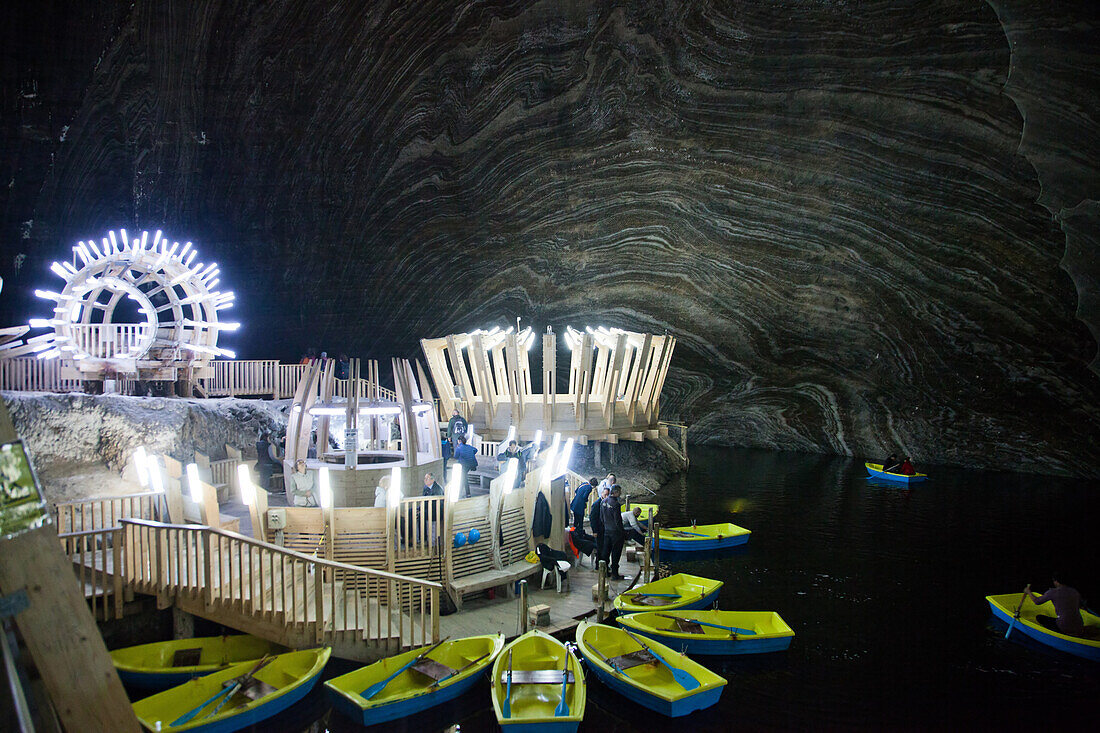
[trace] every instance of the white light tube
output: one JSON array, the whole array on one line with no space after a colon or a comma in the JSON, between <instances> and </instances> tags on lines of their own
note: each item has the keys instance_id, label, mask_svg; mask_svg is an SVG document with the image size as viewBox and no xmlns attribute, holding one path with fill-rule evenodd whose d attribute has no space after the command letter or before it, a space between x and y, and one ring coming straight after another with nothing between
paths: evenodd
<instances>
[{"instance_id":1,"label":"white light tube","mask_svg":"<svg viewBox=\"0 0 1100 733\"><path fill-rule=\"evenodd\" d=\"M333 504L333 498L330 483L329 470L326 466L319 469L319 502L322 509L331 509Z\"/></svg>"},{"instance_id":2,"label":"white light tube","mask_svg":"<svg viewBox=\"0 0 1100 733\"><path fill-rule=\"evenodd\" d=\"M165 493L163 478L158 459L152 455L147 455L147 469L150 480L151 489L158 493Z\"/></svg>"},{"instance_id":3,"label":"white light tube","mask_svg":"<svg viewBox=\"0 0 1100 733\"><path fill-rule=\"evenodd\" d=\"M201 484L198 472L198 466L194 463L189 463L186 468L190 495L193 501L201 504L203 496Z\"/></svg>"},{"instance_id":4,"label":"white light tube","mask_svg":"<svg viewBox=\"0 0 1100 733\"><path fill-rule=\"evenodd\" d=\"M394 467L391 469L390 484L388 492L388 506L395 507L399 504L402 495L401 488L401 467Z\"/></svg>"},{"instance_id":5,"label":"white light tube","mask_svg":"<svg viewBox=\"0 0 1100 733\"><path fill-rule=\"evenodd\" d=\"M144 447L140 446L133 452L131 459L134 465L139 483L143 489L149 488L149 475L147 465L147 455Z\"/></svg>"},{"instance_id":6,"label":"white light tube","mask_svg":"<svg viewBox=\"0 0 1100 733\"><path fill-rule=\"evenodd\" d=\"M574 444L574 438L569 438L566 442L561 454L558 464L557 469L554 473L555 477L565 474L568 469L570 459Z\"/></svg>"},{"instance_id":7,"label":"white light tube","mask_svg":"<svg viewBox=\"0 0 1100 733\"><path fill-rule=\"evenodd\" d=\"M459 498L462 480L462 466L456 462L452 465L451 478L447 485L446 492L448 501L452 502L456 502Z\"/></svg>"},{"instance_id":8,"label":"white light tube","mask_svg":"<svg viewBox=\"0 0 1100 733\"><path fill-rule=\"evenodd\" d=\"M240 463L237 467L240 492L242 502L247 506L251 507L255 505L256 497L256 488L251 479L249 469L247 463Z\"/></svg>"}]
</instances>

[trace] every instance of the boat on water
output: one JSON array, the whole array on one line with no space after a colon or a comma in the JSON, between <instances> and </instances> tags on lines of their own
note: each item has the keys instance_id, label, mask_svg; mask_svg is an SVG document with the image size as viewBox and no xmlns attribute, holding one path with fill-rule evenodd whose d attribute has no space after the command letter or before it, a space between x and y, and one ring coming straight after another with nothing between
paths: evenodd
<instances>
[{"instance_id":1,"label":"boat on water","mask_svg":"<svg viewBox=\"0 0 1100 733\"><path fill-rule=\"evenodd\" d=\"M614 606L620 614L626 614L657 610L690 609L703 609L713 605L724 582L682 573L678 573L639 586L632 590L621 593L614 600Z\"/></svg>"},{"instance_id":2,"label":"boat on water","mask_svg":"<svg viewBox=\"0 0 1100 733\"><path fill-rule=\"evenodd\" d=\"M630 501L630 509L640 508L641 512L638 518L639 523L643 526L648 526L649 517L651 511L653 517L657 519L659 512L659 505L652 503L643 503Z\"/></svg>"},{"instance_id":3,"label":"boat on water","mask_svg":"<svg viewBox=\"0 0 1100 733\"><path fill-rule=\"evenodd\" d=\"M765 611L678 610L666 611L648 611L618 617L617 622L622 626L640 635L659 642L679 652L691 655L733 655L775 652L788 649L795 633L777 612Z\"/></svg>"},{"instance_id":4,"label":"boat on water","mask_svg":"<svg viewBox=\"0 0 1100 733\"><path fill-rule=\"evenodd\" d=\"M582 621L576 632L577 647L589 667L601 682L633 702L669 717L679 717L711 706L718 702L727 680L673 649L651 639L632 638L625 629Z\"/></svg>"},{"instance_id":5,"label":"boat on water","mask_svg":"<svg viewBox=\"0 0 1100 733\"><path fill-rule=\"evenodd\" d=\"M667 528L662 528L659 532L657 541L659 549L673 551L706 551L728 548L746 544L752 531L730 523L715 524Z\"/></svg>"},{"instance_id":6,"label":"boat on water","mask_svg":"<svg viewBox=\"0 0 1100 733\"><path fill-rule=\"evenodd\" d=\"M193 678L206 675L234 664L257 661L269 654L277 654L287 651L284 647L251 635L228 635L224 636L171 640L128 647L111 651L110 656L123 683L138 688L162 690L181 684Z\"/></svg>"},{"instance_id":7,"label":"boat on water","mask_svg":"<svg viewBox=\"0 0 1100 733\"><path fill-rule=\"evenodd\" d=\"M494 661L504 645L503 633L445 641L434 647L416 649L387 658L325 682L326 693L338 711L362 725L371 725L401 718L449 701L469 691Z\"/></svg>"},{"instance_id":8,"label":"boat on water","mask_svg":"<svg viewBox=\"0 0 1100 733\"><path fill-rule=\"evenodd\" d=\"M514 640L503 648L493 664L491 697L497 721L506 733L571 733L577 729L585 714L586 694L584 674L580 662L561 642L538 630L533 630Z\"/></svg>"},{"instance_id":9,"label":"boat on water","mask_svg":"<svg viewBox=\"0 0 1100 733\"><path fill-rule=\"evenodd\" d=\"M133 703L132 707L141 724L150 731L200 731L204 733L231 733L268 719L298 702L313 689L330 657L331 648L323 648L290 652L255 662L245 662L186 682Z\"/></svg>"},{"instance_id":10,"label":"boat on water","mask_svg":"<svg viewBox=\"0 0 1100 733\"><path fill-rule=\"evenodd\" d=\"M923 482L929 477L924 473L906 474L883 471L883 465L875 463L865 462L865 467L868 471L869 477L882 480L887 480L892 482L909 484Z\"/></svg>"},{"instance_id":11,"label":"boat on water","mask_svg":"<svg viewBox=\"0 0 1100 733\"><path fill-rule=\"evenodd\" d=\"M1041 625L1036 617L1041 614L1055 618L1053 603L1049 602L1037 606L1028 595L1020 606L1021 593L985 596L991 610L996 617L1007 623L1012 623L1017 606L1020 607L1019 617L1015 620L1012 633L1021 633L1039 642L1064 652L1095 661L1100 661L1100 617L1088 611L1082 609L1081 613L1087 637L1070 636L1049 629Z\"/></svg>"}]
</instances>

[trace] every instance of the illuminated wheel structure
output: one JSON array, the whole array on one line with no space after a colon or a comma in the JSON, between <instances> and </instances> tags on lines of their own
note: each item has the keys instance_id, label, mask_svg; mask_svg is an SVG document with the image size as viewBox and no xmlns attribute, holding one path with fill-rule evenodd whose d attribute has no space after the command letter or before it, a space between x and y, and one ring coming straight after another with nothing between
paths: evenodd
<instances>
[{"instance_id":1,"label":"illuminated wheel structure","mask_svg":"<svg viewBox=\"0 0 1100 733\"><path fill-rule=\"evenodd\" d=\"M60 291L35 290L36 296L55 302L52 318L30 319L31 329L49 328L53 331L29 338L19 352L36 354L40 359L61 358L68 376L92 381L117 376L150 381L188 381L209 376L211 360L215 357L236 358L234 353L217 345L220 332L238 329L240 324L219 321L218 313L233 306L234 293L217 291L219 269L216 263L197 262L197 252L190 242L172 241L158 230L152 236L146 231L131 238L124 229L109 232L98 245L94 240L80 241L73 248L72 262L54 262L50 269L65 282Z\"/></svg>"}]
</instances>

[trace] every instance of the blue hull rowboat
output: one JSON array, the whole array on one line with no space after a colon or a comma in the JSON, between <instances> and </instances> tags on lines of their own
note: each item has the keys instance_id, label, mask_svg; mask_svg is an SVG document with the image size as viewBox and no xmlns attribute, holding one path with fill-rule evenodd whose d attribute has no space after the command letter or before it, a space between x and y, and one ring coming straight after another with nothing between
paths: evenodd
<instances>
[{"instance_id":1,"label":"blue hull rowboat","mask_svg":"<svg viewBox=\"0 0 1100 733\"><path fill-rule=\"evenodd\" d=\"M660 551L686 552L709 551L731 548L743 545L748 542L751 531L730 523L666 528L660 530L657 541Z\"/></svg>"},{"instance_id":2,"label":"blue hull rowboat","mask_svg":"<svg viewBox=\"0 0 1100 733\"><path fill-rule=\"evenodd\" d=\"M680 573L637 586L633 591L625 591L614 599L613 604L618 613L625 614L657 610L688 609L703 609L711 607L717 599L723 584L721 581Z\"/></svg>"},{"instance_id":3,"label":"blue hull rowboat","mask_svg":"<svg viewBox=\"0 0 1100 733\"><path fill-rule=\"evenodd\" d=\"M437 667L436 675L452 674L434 685L435 679L413 668L401 672L368 699L362 693L375 684L382 682L422 653L424 649L415 649L386 659L325 682L327 696L337 710L352 720L367 726L403 718L458 698L477 684L504 645L503 634L470 637L444 642L429 653L428 660L449 667L453 673Z\"/></svg>"},{"instance_id":4,"label":"blue hull rowboat","mask_svg":"<svg viewBox=\"0 0 1100 733\"><path fill-rule=\"evenodd\" d=\"M640 652L640 645L621 629L583 622L577 627L576 638L578 648L587 665L605 685L635 703L669 717L678 717L712 706L720 699L726 680L690 659L657 642L647 641L651 649L677 669L688 674L688 681L698 685L688 690L674 680L667 668L655 661L630 667L621 659L615 663L621 671L614 670L608 660L614 661L620 655Z\"/></svg>"},{"instance_id":5,"label":"blue hull rowboat","mask_svg":"<svg viewBox=\"0 0 1100 733\"><path fill-rule=\"evenodd\" d=\"M1093 661L1100 661L1100 617L1084 610L1081 612L1086 631L1093 635L1089 638L1075 637L1052 631L1039 624L1036 618L1040 613L1052 617L1056 615L1052 603L1048 602L1036 607L1029 596L1024 602L1013 629L1013 634L1020 633L1052 648ZM1016 606L1020 600L1020 593L987 596L986 599L994 615L1006 623L1012 623Z\"/></svg>"},{"instance_id":6,"label":"blue hull rowboat","mask_svg":"<svg viewBox=\"0 0 1100 733\"><path fill-rule=\"evenodd\" d=\"M215 696L223 689L223 684L256 668L252 663L241 663L203 677L195 678L181 685L145 698L132 705L139 722L148 730L213 733L231 733L253 726L278 714L300 701L314 688L332 652L328 647L279 655L255 673L255 678L271 686L275 690L255 700L239 694L231 695L227 703L219 709L220 704ZM197 709L198 713L188 721L173 725L181 716Z\"/></svg>"},{"instance_id":7,"label":"blue hull rowboat","mask_svg":"<svg viewBox=\"0 0 1100 733\"><path fill-rule=\"evenodd\" d=\"M870 477L876 479L885 480L897 483L909 484L923 482L928 478L926 474L918 473L911 475L882 471L882 464L877 464L866 462L865 466Z\"/></svg>"},{"instance_id":8,"label":"blue hull rowboat","mask_svg":"<svg viewBox=\"0 0 1100 733\"><path fill-rule=\"evenodd\" d=\"M623 627L688 655L734 655L764 653L783 651L789 648L794 632L778 614L770 611L750 612L707 610L675 611L650 611L617 617L617 622ZM676 618L704 623L688 632ZM728 629L739 629L732 633Z\"/></svg>"},{"instance_id":9,"label":"blue hull rowboat","mask_svg":"<svg viewBox=\"0 0 1100 733\"><path fill-rule=\"evenodd\" d=\"M278 654L289 650L262 639L246 635L229 635L225 636L175 640L139 645L111 651L110 655L121 680L129 686L153 690L165 690L184 683L193 678L212 673L232 665L249 661L256 662L267 654Z\"/></svg>"}]
</instances>

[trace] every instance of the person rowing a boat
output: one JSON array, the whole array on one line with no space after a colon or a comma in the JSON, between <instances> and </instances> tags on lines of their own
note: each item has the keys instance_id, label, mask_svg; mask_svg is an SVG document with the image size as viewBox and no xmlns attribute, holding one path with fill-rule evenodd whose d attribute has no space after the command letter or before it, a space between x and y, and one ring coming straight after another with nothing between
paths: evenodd
<instances>
[{"instance_id":1,"label":"person rowing a boat","mask_svg":"<svg viewBox=\"0 0 1100 733\"><path fill-rule=\"evenodd\" d=\"M1029 584L1024 588L1024 593L1030 596L1036 607L1050 601L1054 607L1056 618L1042 614L1036 615L1036 621L1041 625L1050 630L1067 635L1080 637L1085 635L1085 630L1080 611L1081 603L1080 593L1075 589L1060 582L1058 573L1052 576L1053 587L1038 597L1032 592Z\"/></svg>"},{"instance_id":2,"label":"person rowing a boat","mask_svg":"<svg viewBox=\"0 0 1100 733\"><path fill-rule=\"evenodd\" d=\"M883 462L881 471L886 472L892 472L898 468L899 464L896 454L892 454Z\"/></svg>"},{"instance_id":3,"label":"person rowing a boat","mask_svg":"<svg viewBox=\"0 0 1100 733\"><path fill-rule=\"evenodd\" d=\"M898 473L909 476L913 476L916 472L908 456L907 456L901 464L896 470Z\"/></svg>"}]
</instances>

